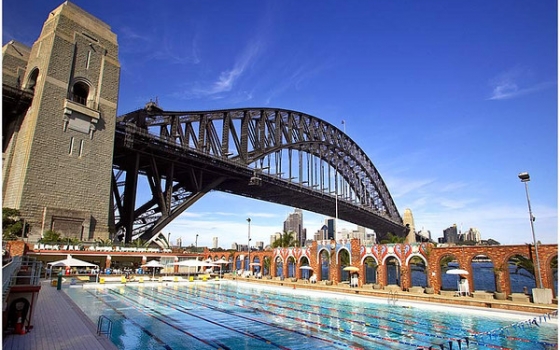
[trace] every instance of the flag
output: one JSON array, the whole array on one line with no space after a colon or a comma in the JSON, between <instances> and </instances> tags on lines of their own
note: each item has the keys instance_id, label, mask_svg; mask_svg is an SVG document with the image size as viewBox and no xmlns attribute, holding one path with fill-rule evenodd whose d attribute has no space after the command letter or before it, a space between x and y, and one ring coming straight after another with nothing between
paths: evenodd
<instances>
[{"instance_id":1,"label":"flag","mask_svg":"<svg viewBox=\"0 0 560 350\"><path fill-rule=\"evenodd\" d=\"M345 120L342 120L341 124L344 125L345 124Z\"/></svg>"}]
</instances>

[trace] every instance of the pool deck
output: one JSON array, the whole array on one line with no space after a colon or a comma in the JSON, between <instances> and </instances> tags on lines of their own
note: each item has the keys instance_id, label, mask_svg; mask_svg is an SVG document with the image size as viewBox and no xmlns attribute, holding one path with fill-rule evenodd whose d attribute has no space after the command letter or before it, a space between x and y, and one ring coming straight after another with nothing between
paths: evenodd
<instances>
[{"instance_id":1,"label":"pool deck","mask_svg":"<svg viewBox=\"0 0 560 350\"><path fill-rule=\"evenodd\" d=\"M33 328L25 335L3 334L2 350L113 350L117 348L107 337L97 335L97 327L74 303L64 291L59 291L56 287L52 287L49 280L43 280L32 321ZM452 295L423 294L400 291L396 293L385 290L375 290L370 286L351 288L347 285L341 286L328 286L324 284L311 284L300 281L295 282L265 279L245 278L238 278L239 281L264 284L291 289L296 288L370 296L400 300L437 303L457 306L490 308L498 312L507 310L537 314L543 314L558 310L558 304L541 305L525 302L520 302L508 300L480 300L470 297L456 297ZM108 284L120 284L120 279L108 281ZM190 283L185 280L179 283ZM133 282L129 284L138 284L138 282Z\"/></svg>"},{"instance_id":2,"label":"pool deck","mask_svg":"<svg viewBox=\"0 0 560 350\"><path fill-rule=\"evenodd\" d=\"M375 289L370 285L354 288L350 288L348 284L330 285L326 285L320 282L314 284L306 283L300 280L296 282L292 282L288 279L283 281L274 279L261 279L237 277L239 281L254 283L260 283L290 288L303 288L311 290L344 293L363 296L371 296L381 298L390 299L393 301L403 301L435 303L461 307L477 307L489 309L498 312L502 311L507 312L521 312L534 314L536 315L549 313L558 309L558 304L535 304L531 302L513 300L495 300L492 293L492 299L479 299L472 296L455 296L455 292L442 292L442 294L429 294L398 290L398 291Z\"/></svg>"},{"instance_id":3,"label":"pool deck","mask_svg":"<svg viewBox=\"0 0 560 350\"><path fill-rule=\"evenodd\" d=\"M3 334L2 349L7 350L114 350L118 348L106 337L97 335L97 327L74 303L65 292L52 287L49 280L43 280L35 307L32 323L33 328L27 333L23 335L11 334Z\"/></svg>"}]
</instances>

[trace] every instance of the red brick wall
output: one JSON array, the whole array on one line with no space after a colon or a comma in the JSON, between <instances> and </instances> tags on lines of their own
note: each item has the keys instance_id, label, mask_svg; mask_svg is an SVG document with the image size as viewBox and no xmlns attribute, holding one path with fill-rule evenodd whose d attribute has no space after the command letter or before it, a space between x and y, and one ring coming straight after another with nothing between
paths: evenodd
<instances>
[{"instance_id":1,"label":"red brick wall","mask_svg":"<svg viewBox=\"0 0 560 350\"><path fill-rule=\"evenodd\" d=\"M427 260L426 272L428 286L434 287L434 292L438 293L441 288L441 274L440 261L445 257L451 255L459 262L459 268L469 271L468 279L469 285L473 286L471 261L475 256L482 255L488 257L496 267L503 265L507 266L508 260L515 255L520 255L530 258L534 257L534 246L530 245L469 246L437 247L428 244L427 250L420 250L420 254ZM539 248L539 257L543 286L553 290L553 274L550 264L553 258L558 256L558 246L553 244L541 244ZM361 264L360 245L359 240L353 238L350 242L351 248L351 265L360 268L359 277L361 285L365 282L364 270ZM317 242L313 242L310 251L310 265L320 281L321 279L320 259L317 254L318 247ZM401 288L406 289L411 287L410 269L406 262L406 256L401 256ZM339 282L340 276L335 250L330 250L330 275L327 279L332 280L335 284ZM509 294L511 291L509 273L506 267L503 273L499 274L497 289ZM276 269L276 264L274 260L274 251L264 251L262 252L251 252L252 259L258 256L262 263L267 255L271 260L270 274L275 277ZM386 267L378 256L378 269L377 284L387 285ZM209 253L209 257L218 258L224 253ZM297 261L296 270L296 276L300 276L300 261ZM287 263L283 270L285 278L287 275ZM243 252L234 253L234 259ZM399 246L404 249L406 243ZM392 245L393 249L397 245Z\"/></svg>"}]
</instances>

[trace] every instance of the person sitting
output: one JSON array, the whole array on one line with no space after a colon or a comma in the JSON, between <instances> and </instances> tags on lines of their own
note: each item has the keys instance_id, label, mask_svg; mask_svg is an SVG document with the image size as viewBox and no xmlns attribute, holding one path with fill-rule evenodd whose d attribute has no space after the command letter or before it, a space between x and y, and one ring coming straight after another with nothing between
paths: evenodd
<instances>
[{"instance_id":1,"label":"person sitting","mask_svg":"<svg viewBox=\"0 0 560 350\"><path fill-rule=\"evenodd\" d=\"M357 275L353 275L351 278L350 285L350 287L358 287L358 279Z\"/></svg>"},{"instance_id":2,"label":"person sitting","mask_svg":"<svg viewBox=\"0 0 560 350\"><path fill-rule=\"evenodd\" d=\"M309 279L309 282L313 284L317 283L317 277L314 273Z\"/></svg>"}]
</instances>

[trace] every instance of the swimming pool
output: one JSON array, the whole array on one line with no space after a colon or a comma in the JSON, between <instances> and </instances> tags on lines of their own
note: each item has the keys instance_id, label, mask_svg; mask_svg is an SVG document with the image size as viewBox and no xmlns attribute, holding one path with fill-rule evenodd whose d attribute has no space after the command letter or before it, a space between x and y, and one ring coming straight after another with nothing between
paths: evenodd
<instances>
[{"instance_id":1,"label":"swimming pool","mask_svg":"<svg viewBox=\"0 0 560 350\"><path fill-rule=\"evenodd\" d=\"M86 285L82 288L69 288L64 290L94 323L101 314L113 321L111 340L121 349L369 349L408 349L429 348L478 349L532 349L557 348L558 333L557 320L538 316L533 324L531 315L488 312L484 310L455 308L426 304L303 290L282 289L233 281L206 282L104 286Z\"/></svg>"}]
</instances>

